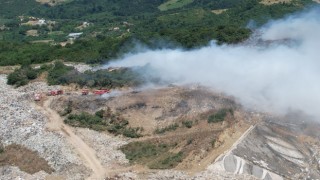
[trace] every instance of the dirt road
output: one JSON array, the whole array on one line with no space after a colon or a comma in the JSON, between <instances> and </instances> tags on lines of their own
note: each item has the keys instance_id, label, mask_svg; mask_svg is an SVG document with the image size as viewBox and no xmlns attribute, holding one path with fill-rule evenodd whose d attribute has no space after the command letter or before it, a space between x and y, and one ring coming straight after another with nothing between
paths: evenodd
<instances>
[{"instance_id":1,"label":"dirt road","mask_svg":"<svg viewBox=\"0 0 320 180\"><path fill-rule=\"evenodd\" d=\"M64 124L62 119L58 113L50 108L50 105L52 100L50 97L49 99L45 101L42 108L47 116L48 116L49 122L47 125L47 128L52 131L58 131L62 132L69 143L73 146L75 151L80 157L83 161L84 164L93 171L92 175L87 179L93 180L97 180L106 178L106 169L102 166L100 161L97 159L95 151L90 147L78 136L73 132L72 128Z\"/></svg>"}]
</instances>

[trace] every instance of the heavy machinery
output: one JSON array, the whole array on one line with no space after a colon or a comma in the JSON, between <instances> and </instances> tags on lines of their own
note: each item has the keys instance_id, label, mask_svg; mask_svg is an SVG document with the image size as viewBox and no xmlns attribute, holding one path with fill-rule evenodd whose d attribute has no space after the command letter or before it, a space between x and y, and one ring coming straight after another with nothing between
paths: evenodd
<instances>
[{"instance_id":1,"label":"heavy machinery","mask_svg":"<svg viewBox=\"0 0 320 180\"><path fill-rule=\"evenodd\" d=\"M47 95L50 96L62 95L63 94L63 90L52 90L48 92Z\"/></svg>"},{"instance_id":2,"label":"heavy machinery","mask_svg":"<svg viewBox=\"0 0 320 180\"><path fill-rule=\"evenodd\" d=\"M110 90L108 89L102 89L100 90L94 90L91 92L95 95L102 95L106 93L110 93ZM89 94L89 90L87 89L83 89L81 93L83 95L88 95Z\"/></svg>"},{"instance_id":3,"label":"heavy machinery","mask_svg":"<svg viewBox=\"0 0 320 180\"><path fill-rule=\"evenodd\" d=\"M109 93L111 91L107 89L102 89L100 90L95 90L92 92L96 95L102 95L106 93Z\"/></svg>"}]
</instances>

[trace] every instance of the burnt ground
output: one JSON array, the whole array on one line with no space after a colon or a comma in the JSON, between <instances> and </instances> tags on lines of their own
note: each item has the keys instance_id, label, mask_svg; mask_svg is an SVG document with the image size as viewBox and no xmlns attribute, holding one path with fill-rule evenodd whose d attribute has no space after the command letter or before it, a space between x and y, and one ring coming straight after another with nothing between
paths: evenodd
<instances>
[{"instance_id":1,"label":"burnt ground","mask_svg":"<svg viewBox=\"0 0 320 180\"><path fill-rule=\"evenodd\" d=\"M69 104L72 108L72 113L86 112L93 113L101 109L110 108L114 112L119 114L129 121L130 127L143 127L143 137L135 139L128 139L129 142L145 142L155 144L170 144L169 153L183 152L183 159L172 168L194 174L204 170L218 158L217 162L223 161L225 171L237 174L249 174L261 179L277 179L281 178L296 179L308 177L313 178L319 178L320 147L319 138L319 123L311 121L309 117L300 112L292 112L283 117L276 117L265 114L245 110L230 97L212 91L203 87L174 87L158 88L139 91L130 91L119 93L115 96L111 97L96 96L92 95L86 96L72 95L57 97L53 100L51 107L61 113ZM228 112L222 122L208 123L208 117L222 109L232 109L232 113ZM154 163L155 159L146 159L143 161L139 161L143 168L134 169L135 165L130 166L137 172L145 173L149 161ZM158 129L162 129L175 124L179 125L175 128L161 133L154 133ZM184 126L186 121L192 122L191 127ZM128 167L124 167L123 172L128 171ZM249 126L257 124L248 131ZM122 173L121 168L115 172ZM225 153L232 148L231 153Z\"/></svg>"},{"instance_id":2,"label":"burnt ground","mask_svg":"<svg viewBox=\"0 0 320 180\"><path fill-rule=\"evenodd\" d=\"M221 94L215 93L208 89L203 87L175 87L177 86L139 91L124 92L113 97L107 97L90 95L86 96L74 95L68 95L57 97L53 100L51 107L57 111L63 112L68 106L72 106L72 113L86 112L93 113L101 109L111 108L112 111L119 114L128 120L131 127L142 127L144 136L137 139L130 139L130 142L150 142L154 144L175 144L169 151L174 153L183 152L183 160L174 168L182 170L186 170L195 173L205 169L218 156L232 146L232 145L249 127L250 122L254 119L250 114L243 110L241 106L235 102L233 98ZM222 109L228 110L222 121L214 123L208 123L208 117L213 114ZM177 128L159 133L155 133L156 130L163 129L176 123ZM188 121L192 125L188 127L184 123Z\"/></svg>"},{"instance_id":3,"label":"burnt ground","mask_svg":"<svg viewBox=\"0 0 320 180\"><path fill-rule=\"evenodd\" d=\"M11 144L3 148L3 152L0 153L0 166L10 165L11 166L16 166L20 168L22 170L30 174L33 174L42 170L50 174L53 172L53 169L49 166L47 161L43 158L38 155L37 152L32 151L20 145L15 144Z\"/></svg>"}]
</instances>

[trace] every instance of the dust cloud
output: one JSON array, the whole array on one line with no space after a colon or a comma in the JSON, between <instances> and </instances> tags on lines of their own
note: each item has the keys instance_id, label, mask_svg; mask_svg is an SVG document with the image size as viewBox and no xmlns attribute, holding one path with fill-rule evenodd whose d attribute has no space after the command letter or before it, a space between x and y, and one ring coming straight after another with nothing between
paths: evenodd
<instances>
[{"instance_id":1,"label":"dust cloud","mask_svg":"<svg viewBox=\"0 0 320 180\"><path fill-rule=\"evenodd\" d=\"M214 43L199 49L187 51L180 49L170 49L152 50L128 54L124 58L112 62L106 65L106 67L127 67L146 66L151 69L146 76L156 76L165 81L182 84L197 83L206 86L233 96L246 106L252 108L280 113L284 113L289 110L301 110L313 116L320 117L320 9L318 8L290 16L283 19L270 22L258 30L252 38L246 42L240 45L225 45L219 46Z\"/></svg>"}]
</instances>

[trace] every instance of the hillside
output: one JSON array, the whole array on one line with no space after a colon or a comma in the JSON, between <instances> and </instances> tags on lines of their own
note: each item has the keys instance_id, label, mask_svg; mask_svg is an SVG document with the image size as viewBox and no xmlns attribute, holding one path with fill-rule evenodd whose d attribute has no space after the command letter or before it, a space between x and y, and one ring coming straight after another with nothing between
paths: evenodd
<instances>
[{"instance_id":1,"label":"hillside","mask_svg":"<svg viewBox=\"0 0 320 180\"><path fill-rule=\"evenodd\" d=\"M138 179L165 180L178 179L257 180L320 179L320 112L319 56L320 38L320 6L311 0L16 0L0 0L0 179L89 180Z\"/></svg>"},{"instance_id":2,"label":"hillside","mask_svg":"<svg viewBox=\"0 0 320 180\"><path fill-rule=\"evenodd\" d=\"M280 18L287 14L299 10L312 3L312 0L294 1L283 3L276 3L265 5L256 0L226 0L212 1L208 0L190 1L141 0L137 1L128 1L124 0L114 1L110 0L102 1L94 1L80 0L59 2L52 6L47 3L39 3L33 0L12 0L8 1L0 0L0 46L2 50L0 54L0 65L11 65L47 62L57 59L90 63L101 63L120 56L125 53L133 50L137 43L141 43L152 49L167 47L181 47L185 49L191 49L206 45L214 38L219 45L225 43L232 44L241 42L249 37L253 29L248 29L247 24L251 21L257 28L269 20ZM74 36L69 33L81 33L81 36ZM219 9L229 9L219 14Z\"/></svg>"}]
</instances>

